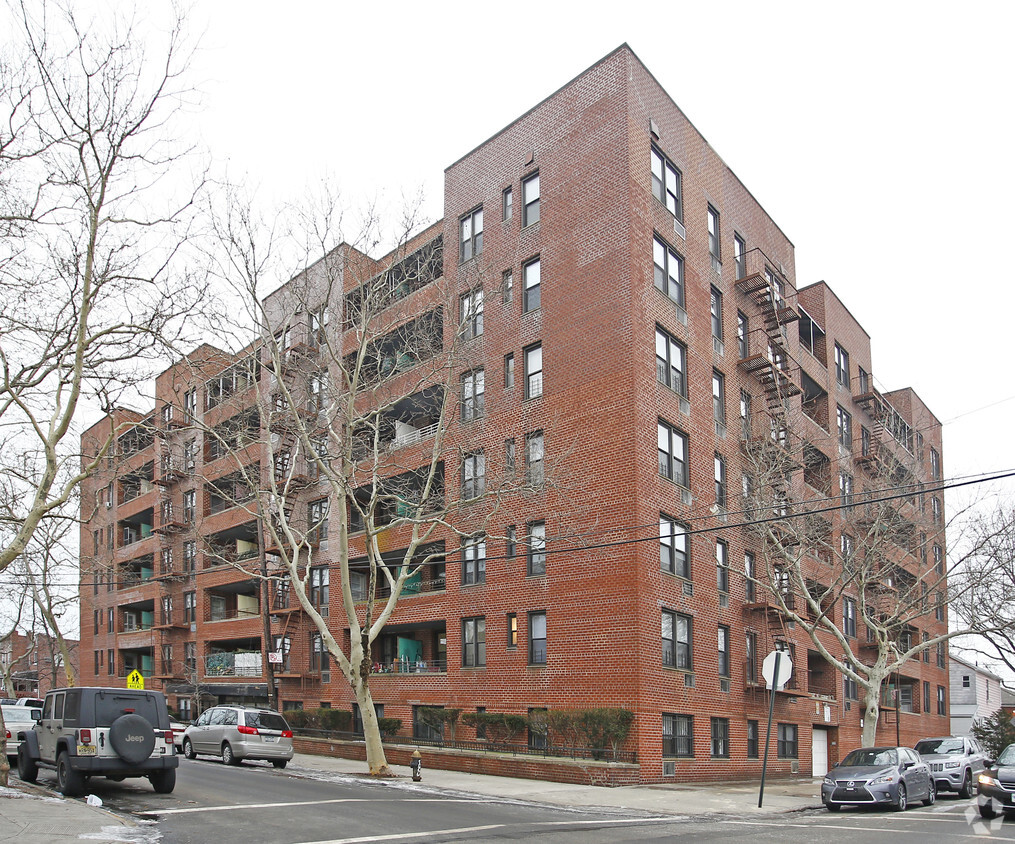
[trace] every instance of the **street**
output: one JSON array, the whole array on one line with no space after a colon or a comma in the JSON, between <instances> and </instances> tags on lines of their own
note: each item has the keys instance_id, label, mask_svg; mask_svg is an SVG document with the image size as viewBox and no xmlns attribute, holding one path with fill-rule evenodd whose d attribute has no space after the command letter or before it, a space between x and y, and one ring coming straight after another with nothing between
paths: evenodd
<instances>
[{"instance_id":1,"label":"street","mask_svg":"<svg viewBox=\"0 0 1015 844\"><path fill-rule=\"evenodd\" d=\"M834 815L820 809L766 816L744 814L692 817L654 814L632 810L557 807L495 797L431 789L402 780L380 782L348 775L332 775L295 767L280 772L260 762L230 768L213 759L181 760L177 788L172 795L156 795L144 780L114 783L98 778L90 782L89 791L102 799L106 808L157 822L158 840L164 844L277 842L284 844L345 844L375 842L519 841L535 837L547 844L686 841L738 841L749 835L754 840L813 844L826 841L881 842L890 837L902 840L1015 840L1015 821L982 822L975 810L975 802L944 795L935 806L900 812L848 808ZM43 771L39 785L54 787L52 775Z\"/></svg>"}]
</instances>

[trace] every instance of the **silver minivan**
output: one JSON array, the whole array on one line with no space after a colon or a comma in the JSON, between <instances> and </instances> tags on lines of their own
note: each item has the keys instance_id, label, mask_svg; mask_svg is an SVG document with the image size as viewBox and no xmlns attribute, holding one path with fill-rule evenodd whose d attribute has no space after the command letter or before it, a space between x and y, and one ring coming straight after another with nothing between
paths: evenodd
<instances>
[{"instance_id":1,"label":"silver minivan","mask_svg":"<svg viewBox=\"0 0 1015 844\"><path fill-rule=\"evenodd\" d=\"M194 759L198 754L219 755L225 764L234 765L244 760L268 760L277 768L284 768L294 754L291 728L280 713L272 710L239 706L223 705L208 709L185 730L183 737L183 754L189 759Z\"/></svg>"}]
</instances>

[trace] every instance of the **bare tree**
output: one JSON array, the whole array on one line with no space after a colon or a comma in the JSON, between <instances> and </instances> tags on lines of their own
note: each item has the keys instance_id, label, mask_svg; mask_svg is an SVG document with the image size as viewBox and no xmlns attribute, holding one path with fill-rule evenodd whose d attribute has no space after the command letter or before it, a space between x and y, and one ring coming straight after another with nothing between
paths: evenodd
<instances>
[{"instance_id":1,"label":"bare tree","mask_svg":"<svg viewBox=\"0 0 1015 844\"><path fill-rule=\"evenodd\" d=\"M864 476L835 484L834 463L821 451L801 439L794 415L781 402L770 416L755 422L754 436L745 440L748 473L745 479L743 520L759 541L762 555L749 587L757 589L784 625L800 627L827 663L854 685L864 701L863 744L873 745L886 690L897 696L887 704L899 708L897 677L921 658L945 668L946 642L976 629L995 630L998 622L977 609L972 618L946 617L947 604L984 607L972 570L985 577L1003 561L999 547L1015 526L1010 513L990 523L972 521L975 530L964 529L947 555L941 485L928 489L917 480L912 455L885 435L863 456ZM970 510L954 514L947 528L956 533L969 524ZM1015 589L1001 590L1010 601Z\"/></svg>"},{"instance_id":2,"label":"bare tree","mask_svg":"<svg viewBox=\"0 0 1015 844\"><path fill-rule=\"evenodd\" d=\"M0 323L0 478L7 507L0 522L0 572L26 551L42 520L69 502L77 485L105 457L116 431L111 428L103 446L85 460L60 450L76 436L74 421L83 409L111 408L146 375L146 364L164 353L181 329L182 319L204 295L203 283L179 274L174 264L190 232L193 190L180 197L167 179L188 152L175 142L172 120L187 92L181 81L188 56L178 14L161 34L161 44L134 18L82 19L70 4L21 2L6 10L16 32L0 60Z\"/></svg>"}]
</instances>

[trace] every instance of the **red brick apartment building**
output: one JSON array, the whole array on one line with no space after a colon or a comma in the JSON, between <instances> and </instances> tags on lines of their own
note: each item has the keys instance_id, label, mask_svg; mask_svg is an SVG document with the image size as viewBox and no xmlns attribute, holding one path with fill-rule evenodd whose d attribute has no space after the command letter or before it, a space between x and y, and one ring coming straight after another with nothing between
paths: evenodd
<instances>
[{"instance_id":1,"label":"red brick apartment building","mask_svg":"<svg viewBox=\"0 0 1015 844\"><path fill-rule=\"evenodd\" d=\"M517 444L519 467L545 459L560 483L506 500L485 546L464 548L456 533L445 533L446 560L422 574L420 588L402 599L373 655L379 668L410 658L430 667L421 673L378 672L370 681L383 715L403 718L407 735L420 704L523 714L534 708L627 707L637 716L626 747L636 753L642 782L751 776L760 772L768 700L759 663L779 640L795 654L795 680L776 696L770 771L820 772L860 741L862 706L801 630L781 623L770 602L745 574L745 560L762 553L756 537L725 514L739 498L746 443L792 418L795 447L807 447L809 472L793 475L794 489L834 495L862 488L871 462L885 452L905 457L918 483L941 478L941 425L912 390L875 391L869 337L825 282L797 288L793 245L627 46L622 46L445 169L445 219L417 237L412 248L444 256L436 273L468 300L481 284L486 297L469 300L471 361L460 382L471 411L450 426L446 492L453 497L466 482L452 448L483 449L490 467ZM215 486L236 469L202 433L228 421L251 434L239 444L256 464L273 429L249 414L260 376L255 359L204 346L157 378L152 412L118 411L112 422L125 425L107 469L86 483L83 494L81 621L82 682L121 684L135 667L186 716L196 687L205 701L267 701L269 651L281 705L353 707L351 689L319 656L306 614L283 595L270 596L232 564L270 552L252 509L226 507ZM945 651L901 674L901 741L949 732ZM341 597L315 574L314 600L324 605L337 638L345 629ZM324 321L319 313L307 313L286 343L306 351ZM326 303L330 327L343 326L342 306L358 282L352 275ZM406 298L405 319L419 318L433 305L426 284ZM918 636L947 629L944 606L922 618ZM417 419L399 462L409 466L426 427ZM317 507L322 493L308 470L299 507ZM882 715L878 739L894 743L897 713L891 706ZM111 422L105 418L82 438L86 455ZM447 339L461 329L445 313L432 327ZM315 562L326 570L338 544L333 530L331 553L322 541ZM847 636L864 636L863 624L842 609ZM285 309L289 285L267 300L267 311ZM940 520L939 496L913 517ZM916 573L927 563L914 552L899 564ZM369 276L389 263L359 256ZM363 545L354 523L348 537L354 556ZM943 555L943 528L935 527L935 555Z\"/></svg>"},{"instance_id":2,"label":"red brick apartment building","mask_svg":"<svg viewBox=\"0 0 1015 844\"><path fill-rule=\"evenodd\" d=\"M46 634L29 633L25 634L16 631L0 640L0 669L10 677L10 688L5 690L0 686L0 697L5 697L7 692L12 692L17 697L43 697L49 689L66 685L66 674L58 640ZM66 639L75 676L79 676L78 663L78 640Z\"/></svg>"}]
</instances>

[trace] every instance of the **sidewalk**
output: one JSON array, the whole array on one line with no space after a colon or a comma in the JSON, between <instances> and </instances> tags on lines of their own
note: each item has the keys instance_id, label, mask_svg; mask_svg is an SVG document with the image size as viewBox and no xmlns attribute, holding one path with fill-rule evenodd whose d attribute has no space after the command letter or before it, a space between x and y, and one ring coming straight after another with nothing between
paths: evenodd
<instances>
[{"instance_id":1,"label":"sidewalk","mask_svg":"<svg viewBox=\"0 0 1015 844\"><path fill-rule=\"evenodd\" d=\"M773 814L820 807L819 782L808 778L767 780L763 808L758 808L758 782L707 784L633 786L606 788L430 769L426 769L424 756L423 782L414 784L407 768L398 769L399 779L383 781L392 787L438 793L479 795L504 800L515 800L567 807L642 811L651 813L684 816L719 814ZM62 799L41 788L23 783L12 773L8 789L0 788L0 841L17 841L21 844L56 844L83 839L93 842L140 842L148 839L149 830L141 828L133 820L87 804L84 799ZM366 777L364 762L298 753L287 770L294 774L317 777Z\"/></svg>"},{"instance_id":2,"label":"sidewalk","mask_svg":"<svg viewBox=\"0 0 1015 844\"><path fill-rule=\"evenodd\" d=\"M759 781L721 783L665 784L608 788L432 769L427 768L424 754L422 783L412 783L408 768L395 767L401 778L390 782L399 787L425 790L476 794L501 799L510 799L572 807L632 810L686 816L718 814L772 814L822 807L820 796L820 781L807 778L766 780L763 808L758 809ZM333 757L297 753L288 770L319 775L365 776L365 763Z\"/></svg>"}]
</instances>

